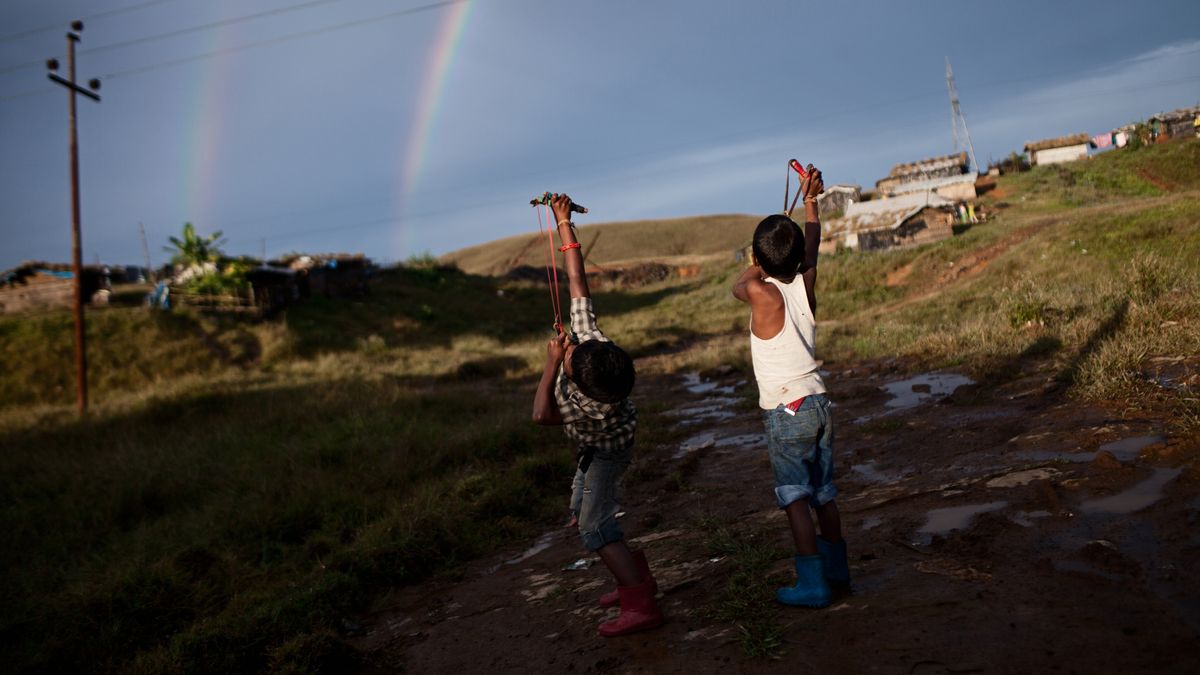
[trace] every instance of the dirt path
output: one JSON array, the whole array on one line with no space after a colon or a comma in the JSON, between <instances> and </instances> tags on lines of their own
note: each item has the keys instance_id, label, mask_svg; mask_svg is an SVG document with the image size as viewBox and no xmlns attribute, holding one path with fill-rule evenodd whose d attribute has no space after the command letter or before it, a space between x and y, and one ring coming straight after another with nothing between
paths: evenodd
<instances>
[{"instance_id":1,"label":"dirt path","mask_svg":"<svg viewBox=\"0 0 1200 675\"><path fill-rule=\"evenodd\" d=\"M769 607L783 637L773 659L749 657L738 641L739 625L712 619L711 609L736 577L737 554L720 555L711 546L715 528L768 538L782 553L759 583L768 591L790 575L784 519L775 507L761 429L743 377L733 372L710 381L660 377L638 382L641 400L672 401L669 411L643 415L643 424L673 425L674 439L656 447L642 447L623 522L631 541L645 549L659 581L668 624L652 632L608 641L596 635L595 625L607 615L594 601L612 583L600 564L584 553L572 533L561 526L470 567L460 582L439 581L394 591L363 622L365 634L353 640L376 672L804 672L961 673L990 672L1200 672L1200 556L1198 440L1165 437L1163 418L1125 418L1118 412L1061 401L1045 387L1047 371L995 389L933 380L906 382L883 363L828 375L838 428L839 501L850 548L854 591L823 611ZM915 400L911 408L897 407L883 385ZM582 570L565 569L579 559L595 563Z\"/></svg>"}]
</instances>

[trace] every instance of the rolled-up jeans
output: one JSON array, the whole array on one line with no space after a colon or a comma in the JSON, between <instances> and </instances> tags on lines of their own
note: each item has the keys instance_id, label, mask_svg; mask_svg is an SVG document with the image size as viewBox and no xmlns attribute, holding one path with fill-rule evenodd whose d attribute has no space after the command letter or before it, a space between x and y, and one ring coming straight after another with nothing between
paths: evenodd
<instances>
[{"instance_id":1,"label":"rolled-up jeans","mask_svg":"<svg viewBox=\"0 0 1200 675\"><path fill-rule=\"evenodd\" d=\"M802 405L792 415L781 405L772 410L763 410L763 417L768 443L768 451L775 478L775 492L778 506L782 509L799 499L809 499L814 506L823 505L834 499L838 493L834 483L833 452L834 430L829 401L825 393L806 396Z\"/></svg>"},{"instance_id":2,"label":"rolled-up jeans","mask_svg":"<svg viewBox=\"0 0 1200 675\"><path fill-rule=\"evenodd\" d=\"M624 534L616 517L620 507L619 503L622 496L622 478L630 463L633 447L620 450L614 451L595 450L586 472L578 468L573 479L570 506L571 512L577 517L579 533L587 550L595 551L610 543L623 540Z\"/></svg>"}]
</instances>

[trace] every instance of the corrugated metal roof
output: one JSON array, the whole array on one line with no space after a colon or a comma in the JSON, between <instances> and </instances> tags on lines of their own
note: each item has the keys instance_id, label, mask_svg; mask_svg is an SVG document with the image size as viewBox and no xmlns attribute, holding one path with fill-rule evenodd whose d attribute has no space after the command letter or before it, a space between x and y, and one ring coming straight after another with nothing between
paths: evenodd
<instances>
[{"instance_id":1,"label":"corrugated metal roof","mask_svg":"<svg viewBox=\"0 0 1200 675\"><path fill-rule=\"evenodd\" d=\"M888 192L895 195L901 195L916 192L920 192L963 183L974 183L978 177L977 171L964 174L948 176L899 184L887 188Z\"/></svg>"},{"instance_id":2,"label":"corrugated metal roof","mask_svg":"<svg viewBox=\"0 0 1200 675\"><path fill-rule=\"evenodd\" d=\"M1189 119L1193 119L1200 114L1200 106L1192 106L1194 107L1181 108L1168 112L1159 113L1149 118L1148 121L1153 121L1157 120L1167 122Z\"/></svg>"},{"instance_id":3,"label":"corrugated metal roof","mask_svg":"<svg viewBox=\"0 0 1200 675\"><path fill-rule=\"evenodd\" d=\"M968 158L967 153L962 152L953 154L924 159L914 162L894 165L888 176L894 178L913 174L917 174L936 170L968 165Z\"/></svg>"}]
</instances>

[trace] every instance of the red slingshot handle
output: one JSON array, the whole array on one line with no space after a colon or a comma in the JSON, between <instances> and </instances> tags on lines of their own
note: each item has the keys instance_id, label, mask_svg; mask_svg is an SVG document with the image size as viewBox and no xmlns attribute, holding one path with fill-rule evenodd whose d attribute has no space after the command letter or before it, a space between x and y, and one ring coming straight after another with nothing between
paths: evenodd
<instances>
[{"instance_id":1,"label":"red slingshot handle","mask_svg":"<svg viewBox=\"0 0 1200 675\"><path fill-rule=\"evenodd\" d=\"M789 162L790 167L798 173L801 179L808 179L808 173L802 165L795 159L791 159Z\"/></svg>"}]
</instances>

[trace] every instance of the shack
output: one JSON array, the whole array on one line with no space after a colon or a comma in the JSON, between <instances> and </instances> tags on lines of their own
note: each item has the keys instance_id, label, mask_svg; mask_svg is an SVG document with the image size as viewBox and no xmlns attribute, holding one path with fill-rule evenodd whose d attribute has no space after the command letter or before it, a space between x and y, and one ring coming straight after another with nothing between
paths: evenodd
<instances>
[{"instance_id":1,"label":"shack","mask_svg":"<svg viewBox=\"0 0 1200 675\"><path fill-rule=\"evenodd\" d=\"M908 163L898 164L891 169L888 176L876 182L876 189L879 194L885 196L897 196L906 194L932 192L951 200L971 200L977 196L975 185L978 178L977 172L971 172L967 153L961 152L954 154L934 157Z\"/></svg>"},{"instance_id":2,"label":"shack","mask_svg":"<svg viewBox=\"0 0 1200 675\"><path fill-rule=\"evenodd\" d=\"M1054 164L1087 159L1090 139L1086 133L1075 134L1026 143L1023 150L1028 154L1031 166Z\"/></svg>"},{"instance_id":3,"label":"shack","mask_svg":"<svg viewBox=\"0 0 1200 675\"><path fill-rule=\"evenodd\" d=\"M70 264L50 263L42 261L27 261L16 267L0 273L0 313L9 313L40 309L47 309L72 306L74 297L74 277ZM85 302L91 303L100 291L107 291L111 287L106 268L99 266L84 266L82 272L82 289Z\"/></svg>"},{"instance_id":4,"label":"shack","mask_svg":"<svg viewBox=\"0 0 1200 675\"><path fill-rule=\"evenodd\" d=\"M329 253L323 254L303 255L299 254L288 256L272 262L271 266L282 266L296 271L301 295L305 297L314 294L329 297L360 297L369 294L369 282L375 271L372 261L362 254Z\"/></svg>"},{"instance_id":5,"label":"shack","mask_svg":"<svg viewBox=\"0 0 1200 675\"><path fill-rule=\"evenodd\" d=\"M1187 108L1182 108L1169 112L1159 113L1146 120L1153 139L1170 139L1200 137L1200 105Z\"/></svg>"},{"instance_id":6,"label":"shack","mask_svg":"<svg viewBox=\"0 0 1200 675\"><path fill-rule=\"evenodd\" d=\"M953 236L955 213L954 203L932 192L912 193L885 199L855 203L848 206L844 216L826 222L823 229L820 249L822 253L833 252L840 248L866 251L914 246L939 241Z\"/></svg>"},{"instance_id":7,"label":"shack","mask_svg":"<svg viewBox=\"0 0 1200 675\"><path fill-rule=\"evenodd\" d=\"M263 265L252 269L246 273L246 278L250 285L252 304L264 314L270 315L284 308L301 297L297 271L289 268Z\"/></svg>"}]
</instances>

